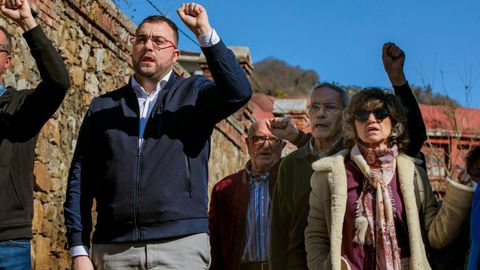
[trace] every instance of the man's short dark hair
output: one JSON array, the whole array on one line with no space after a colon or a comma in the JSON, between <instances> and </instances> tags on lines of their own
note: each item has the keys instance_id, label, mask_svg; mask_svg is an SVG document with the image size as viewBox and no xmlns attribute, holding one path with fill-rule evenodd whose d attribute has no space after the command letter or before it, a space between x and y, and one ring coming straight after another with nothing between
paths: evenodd
<instances>
[{"instance_id":1,"label":"man's short dark hair","mask_svg":"<svg viewBox=\"0 0 480 270\"><path fill-rule=\"evenodd\" d=\"M174 42L177 47L178 47L178 28L174 22L168 18L164 16L158 15L153 15L145 18L139 25L137 29L141 27L144 23L157 23L164 22L168 25L170 26L170 27L173 31Z\"/></svg>"},{"instance_id":2,"label":"man's short dark hair","mask_svg":"<svg viewBox=\"0 0 480 270\"><path fill-rule=\"evenodd\" d=\"M337 92L340 94L343 104L341 104L345 107L347 106L349 101L349 97L345 90L338 86L330 83L324 82L320 84L319 84L313 89L312 93L321 88L328 88Z\"/></svg>"},{"instance_id":3,"label":"man's short dark hair","mask_svg":"<svg viewBox=\"0 0 480 270\"><path fill-rule=\"evenodd\" d=\"M2 26L0 26L0 31L3 32L6 38L6 43L4 43L6 49L8 54L12 53L11 52L12 42L12 37L8 31Z\"/></svg>"}]
</instances>

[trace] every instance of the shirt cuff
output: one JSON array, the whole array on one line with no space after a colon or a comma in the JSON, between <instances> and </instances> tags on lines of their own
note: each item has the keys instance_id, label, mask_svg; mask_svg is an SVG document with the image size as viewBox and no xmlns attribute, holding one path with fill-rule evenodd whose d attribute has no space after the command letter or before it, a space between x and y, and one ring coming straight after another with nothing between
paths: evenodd
<instances>
[{"instance_id":1,"label":"shirt cuff","mask_svg":"<svg viewBox=\"0 0 480 270\"><path fill-rule=\"evenodd\" d=\"M473 193L476 189L473 185L469 185L461 183L458 182L453 180L449 177L447 177L447 183L448 183L457 189L458 189L471 192Z\"/></svg>"},{"instance_id":2,"label":"shirt cuff","mask_svg":"<svg viewBox=\"0 0 480 270\"><path fill-rule=\"evenodd\" d=\"M71 258L72 257L83 256L89 256L89 252L88 247L87 247L83 245L79 245L77 246L73 246L69 249Z\"/></svg>"},{"instance_id":3,"label":"shirt cuff","mask_svg":"<svg viewBox=\"0 0 480 270\"><path fill-rule=\"evenodd\" d=\"M216 29L212 29L212 32L201 35L197 37L197 39L202 47L210 47L216 44L220 41L220 39L218 35L215 30Z\"/></svg>"}]
</instances>

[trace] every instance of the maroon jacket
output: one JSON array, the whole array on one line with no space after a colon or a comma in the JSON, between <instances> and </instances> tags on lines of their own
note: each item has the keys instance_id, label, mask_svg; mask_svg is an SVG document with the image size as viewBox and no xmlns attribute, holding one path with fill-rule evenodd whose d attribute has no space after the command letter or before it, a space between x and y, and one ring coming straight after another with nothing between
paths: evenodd
<instances>
[{"instance_id":1,"label":"maroon jacket","mask_svg":"<svg viewBox=\"0 0 480 270\"><path fill-rule=\"evenodd\" d=\"M214 187L211 194L210 208L209 213L209 223L211 250L211 270L238 270L241 262L241 258L244 247L246 220L248 201L248 176L244 168L236 173L228 176L218 182ZM269 180L269 192L271 197L276 179L279 162L272 168ZM249 167L250 161L247 164Z\"/></svg>"}]
</instances>

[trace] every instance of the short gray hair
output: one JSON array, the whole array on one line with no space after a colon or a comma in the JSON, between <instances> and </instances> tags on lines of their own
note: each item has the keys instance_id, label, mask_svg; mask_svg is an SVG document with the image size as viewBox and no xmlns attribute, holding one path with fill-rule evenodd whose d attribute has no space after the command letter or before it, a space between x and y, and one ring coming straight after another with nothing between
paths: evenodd
<instances>
[{"instance_id":1,"label":"short gray hair","mask_svg":"<svg viewBox=\"0 0 480 270\"><path fill-rule=\"evenodd\" d=\"M321 88L327 88L335 91L339 93L341 97L343 103L343 107L345 107L347 106L349 101L349 97L345 90L338 86L330 83L325 82L320 84L319 84L313 88L312 94L317 90L318 90Z\"/></svg>"},{"instance_id":2,"label":"short gray hair","mask_svg":"<svg viewBox=\"0 0 480 270\"><path fill-rule=\"evenodd\" d=\"M0 31L4 33L6 41L6 43L4 44L0 44L5 46L5 50L7 51L7 54L10 54L12 49L12 38L10 33L2 26L0 26Z\"/></svg>"}]
</instances>

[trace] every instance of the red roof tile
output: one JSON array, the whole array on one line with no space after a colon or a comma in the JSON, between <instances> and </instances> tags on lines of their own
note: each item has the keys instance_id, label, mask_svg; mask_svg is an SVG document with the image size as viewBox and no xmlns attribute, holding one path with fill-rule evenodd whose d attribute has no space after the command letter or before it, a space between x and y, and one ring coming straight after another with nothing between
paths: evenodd
<instances>
[{"instance_id":1,"label":"red roof tile","mask_svg":"<svg viewBox=\"0 0 480 270\"><path fill-rule=\"evenodd\" d=\"M455 108L448 106L437 106L420 104L420 108L422 112L423 119L428 130L459 131L478 134L480 130L480 109L476 109L459 107Z\"/></svg>"},{"instance_id":2,"label":"red roof tile","mask_svg":"<svg viewBox=\"0 0 480 270\"><path fill-rule=\"evenodd\" d=\"M253 114L256 119L270 118L274 117L272 113L273 107L274 97L263 94L258 93L254 93L250 102L252 105L252 110Z\"/></svg>"}]
</instances>

